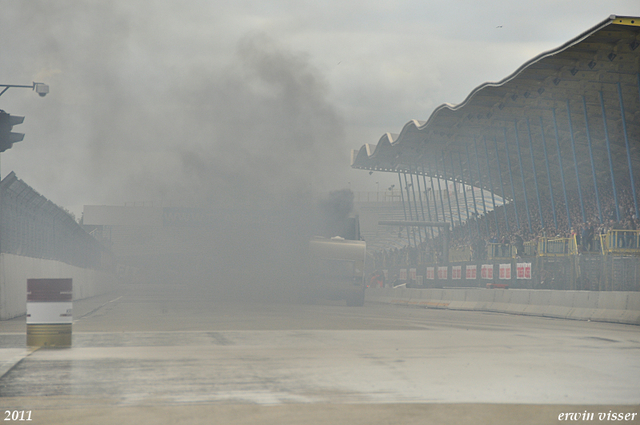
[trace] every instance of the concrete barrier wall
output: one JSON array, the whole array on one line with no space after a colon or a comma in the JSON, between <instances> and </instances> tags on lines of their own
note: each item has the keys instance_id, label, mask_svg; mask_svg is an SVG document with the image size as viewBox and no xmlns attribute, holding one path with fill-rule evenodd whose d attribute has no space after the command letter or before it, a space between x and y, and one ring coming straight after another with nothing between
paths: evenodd
<instances>
[{"instance_id":1,"label":"concrete barrier wall","mask_svg":"<svg viewBox=\"0 0 640 425\"><path fill-rule=\"evenodd\" d=\"M640 292L616 292L504 289L483 289L477 288L453 289L415 289L369 288L366 292L366 301L431 308L445 308L455 310L488 311L517 314L580 320L588 320L640 325Z\"/></svg>"},{"instance_id":2,"label":"concrete barrier wall","mask_svg":"<svg viewBox=\"0 0 640 425\"><path fill-rule=\"evenodd\" d=\"M73 300L87 298L108 292L115 287L115 274L72 266L62 262L21 256L10 254L0 254L0 320L5 320L26 314L26 283L29 278L73 278Z\"/></svg>"}]
</instances>

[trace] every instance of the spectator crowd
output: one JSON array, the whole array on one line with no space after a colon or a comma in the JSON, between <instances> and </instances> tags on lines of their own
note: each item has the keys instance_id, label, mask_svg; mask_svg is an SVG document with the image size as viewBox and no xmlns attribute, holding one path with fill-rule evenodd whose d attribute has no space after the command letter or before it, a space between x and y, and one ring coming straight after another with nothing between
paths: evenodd
<instances>
[{"instance_id":1,"label":"spectator crowd","mask_svg":"<svg viewBox=\"0 0 640 425\"><path fill-rule=\"evenodd\" d=\"M504 253L508 246L514 246L516 255L523 255L527 244L540 238L575 238L580 252L593 252L600 251L600 236L612 230L622 230L635 231L640 227L640 220L637 216L630 184L617 188L617 210L613 190L599 191L600 209L594 190L582 190L582 204L577 190L567 193L567 204L562 194L554 193L554 205L548 192L545 198L541 193L540 210L536 199L528 199L529 215L524 200L517 200L498 207L485 215L472 217L460 226L454 226L450 234L449 246L454 249L470 248L475 259L479 259L486 254L487 244L499 244ZM403 264L413 265L437 262L442 256L443 234L430 239L430 231L414 229L415 232L422 232L422 243L375 252L376 263L386 267ZM628 236L620 238L618 246L636 248L637 238ZM640 187L640 181L635 186Z\"/></svg>"}]
</instances>

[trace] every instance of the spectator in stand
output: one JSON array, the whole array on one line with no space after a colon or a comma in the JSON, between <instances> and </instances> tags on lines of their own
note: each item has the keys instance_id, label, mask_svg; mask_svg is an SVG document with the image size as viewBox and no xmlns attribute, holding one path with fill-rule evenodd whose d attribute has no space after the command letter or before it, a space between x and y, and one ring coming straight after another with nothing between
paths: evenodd
<instances>
[{"instance_id":1,"label":"spectator in stand","mask_svg":"<svg viewBox=\"0 0 640 425\"><path fill-rule=\"evenodd\" d=\"M503 235L500 241L501 245L502 257L506 257L510 256L509 241L508 237L505 235Z\"/></svg>"},{"instance_id":2,"label":"spectator in stand","mask_svg":"<svg viewBox=\"0 0 640 425\"><path fill-rule=\"evenodd\" d=\"M581 240L582 240L582 246L583 250L588 252L592 250L593 246L594 228L593 223L587 223L583 228Z\"/></svg>"},{"instance_id":3,"label":"spectator in stand","mask_svg":"<svg viewBox=\"0 0 640 425\"><path fill-rule=\"evenodd\" d=\"M626 229L630 231L624 233L626 233L625 242L625 246L628 248L635 248L635 241L636 237L635 232L637 230L634 219L630 219L627 224Z\"/></svg>"},{"instance_id":4,"label":"spectator in stand","mask_svg":"<svg viewBox=\"0 0 640 425\"><path fill-rule=\"evenodd\" d=\"M516 255L519 257L523 256L524 252L524 241L520 234L516 233L514 237L514 244L516 248Z\"/></svg>"}]
</instances>

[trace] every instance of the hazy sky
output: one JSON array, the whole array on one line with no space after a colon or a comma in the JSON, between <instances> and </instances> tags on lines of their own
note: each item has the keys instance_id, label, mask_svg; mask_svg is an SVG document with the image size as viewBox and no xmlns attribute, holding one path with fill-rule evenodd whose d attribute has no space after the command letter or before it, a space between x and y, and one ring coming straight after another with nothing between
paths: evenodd
<instances>
[{"instance_id":1,"label":"hazy sky","mask_svg":"<svg viewBox=\"0 0 640 425\"><path fill-rule=\"evenodd\" d=\"M349 169L350 150L378 140L384 132L398 132L409 119L426 120L438 104L461 102L471 90L486 81L499 81L537 54L556 47L614 14L640 16L638 0L589 1L541 0L535 2L409 1L187 1L24 1L0 0L0 71L0 84L30 84L33 80L49 84L51 92L44 99L27 89L11 89L0 97L0 109L27 119L15 130L26 133L24 141L0 156L2 177L11 171L55 203L79 213L83 204L121 205L126 202L206 196L213 199L235 193L311 190L325 191L349 187L361 191L375 191L396 181L397 176Z\"/></svg>"}]
</instances>

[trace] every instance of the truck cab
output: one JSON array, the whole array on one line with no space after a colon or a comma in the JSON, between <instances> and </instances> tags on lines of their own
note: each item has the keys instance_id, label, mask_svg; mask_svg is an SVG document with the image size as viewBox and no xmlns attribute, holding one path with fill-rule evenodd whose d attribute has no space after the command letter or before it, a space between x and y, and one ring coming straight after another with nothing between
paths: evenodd
<instances>
[{"instance_id":1,"label":"truck cab","mask_svg":"<svg viewBox=\"0 0 640 425\"><path fill-rule=\"evenodd\" d=\"M312 296L334 300L345 299L348 306L362 306L364 302L365 278L364 268L366 256L366 242L358 240L350 240L337 236L330 238L316 237L311 240L309 246L309 261L311 290Z\"/></svg>"}]
</instances>

